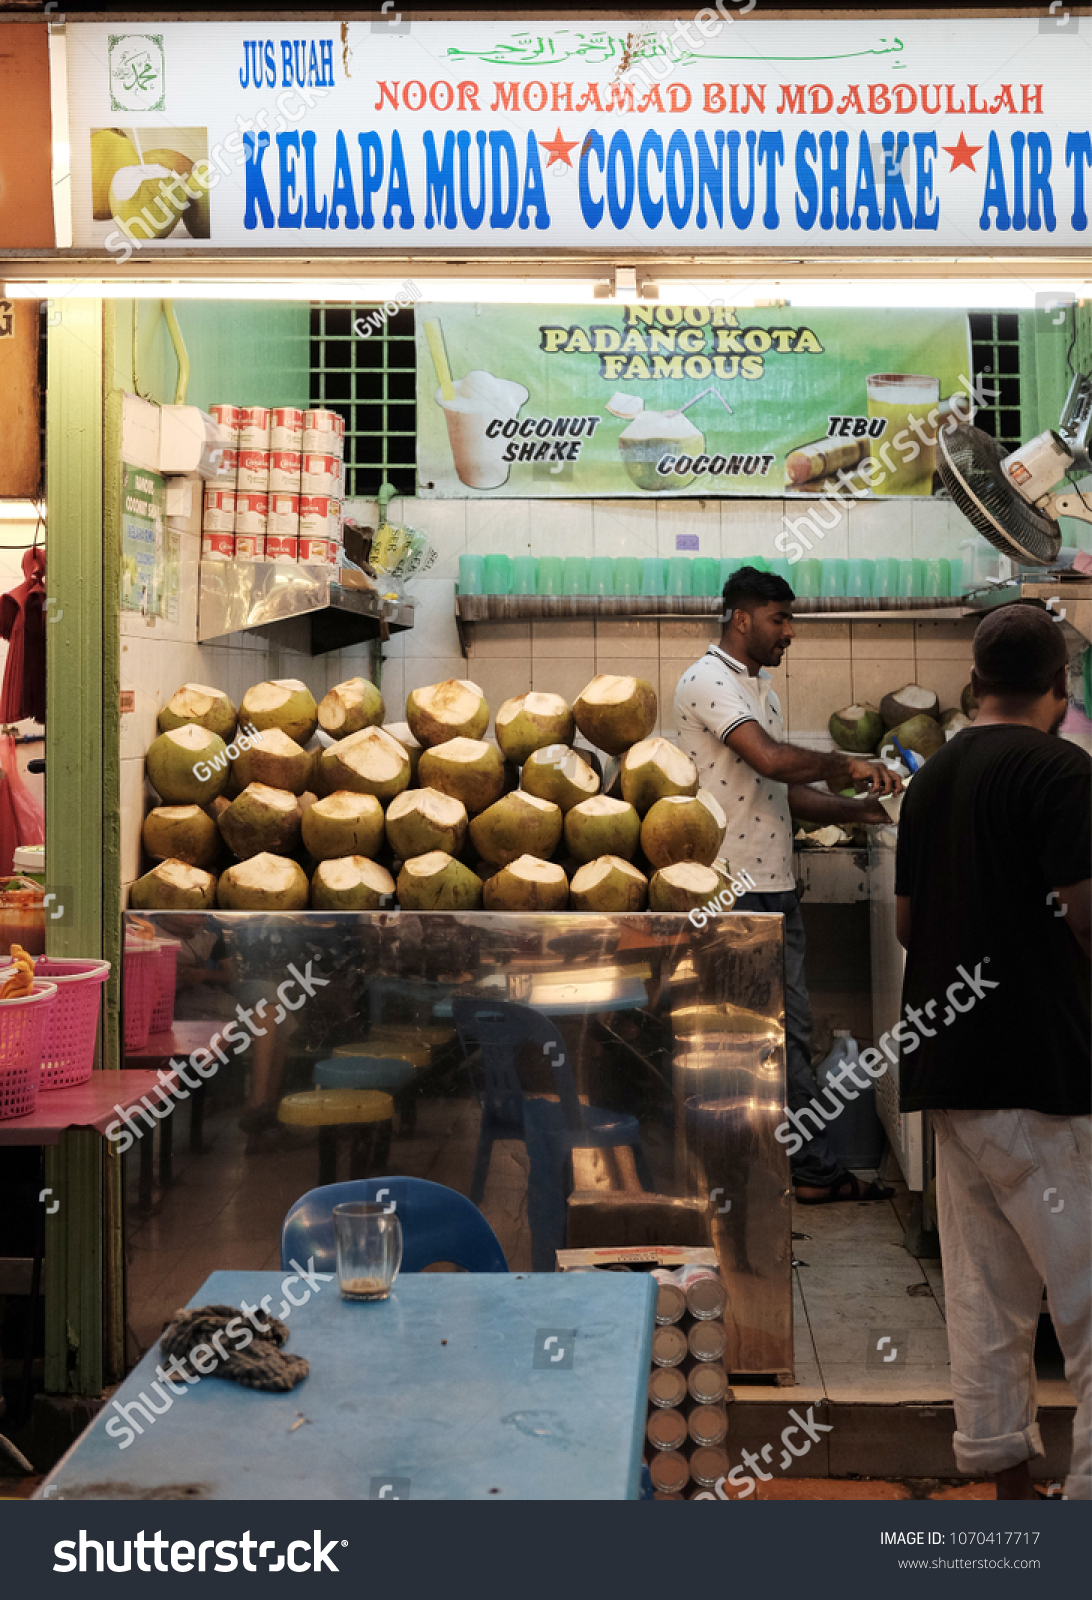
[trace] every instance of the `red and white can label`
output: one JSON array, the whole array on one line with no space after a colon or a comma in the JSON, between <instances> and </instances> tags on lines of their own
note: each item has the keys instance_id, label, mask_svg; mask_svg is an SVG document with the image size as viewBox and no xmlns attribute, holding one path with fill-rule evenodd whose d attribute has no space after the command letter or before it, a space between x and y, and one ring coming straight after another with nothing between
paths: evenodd
<instances>
[{"instance_id":1,"label":"red and white can label","mask_svg":"<svg viewBox=\"0 0 1092 1600\"><path fill-rule=\"evenodd\" d=\"M291 408L273 408L270 412L270 432L269 437L271 450L286 449L300 450L303 427L303 410Z\"/></svg>"},{"instance_id":2,"label":"red and white can label","mask_svg":"<svg viewBox=\"0 0 1092 1600\"><path fill-rule=\"evenodd\" d=\"M265 556L266 539L260 534L235 534L235 558L241 560L262 560Z\"/></svg>"},{"instance_id":3,"label":"red and white can label","mask_svg":"<svg viewBox=\"0 0 1092 1600\"><path fill-rule=\"evenodd\" d=\"M269 495L267 530L267 537L273 535L294 540L298 539L300 496L294 493L275 492Z\"/></svg>"},{"instance_id":4,"label":"red and white can label","mask_svg":"<svg viewBox=\"0 0 1092 1600\"><path fill-rule=\"evenodd\" d=\"M268 487L270 451L241 447L238 453L237 486L240 490L253 490L265 492Z\"/></svg>"},{"instance_id":5,"label":"red and white can label","mask_svg":"<svg viewBox=\"0 0 1092 1600\"><path fill-rule=\"evenodd\" d=\"M267 535L265 545L265 556L267 560L296 562L297 558L298 542L297 537L287 537L279 535Z\"/></svg>"},{"instance_id":6,"label":"red and white can label","mask_svg":"<svg viewBox=\"0 0 1092 1600\"><path fill-rule=\"evenodd\" d=\"M329 495L300 495L300 536L305 538L332 539L338 542L341 532L341 502Z\"/></svg>"},{"instance_id":7,"label":"red and white can label","mask_svg":"<svg viewBox=\"0 0 1092 1600\"><path fill-rule=\"evenodd\" d=\"M260 449L265 450L269 448L270 413L267 407L239 407L239 444L241 449Z\"/></svg>"},{"instance_id":8,"label":"red and white can label","mask_svg":"<svg viewBox=\"0 0 1092 1600\"><path fill-rule=\"evenodd\" d=\"M333 454L341 457L344 453L344 419L333 411L317 409L305 411L303 421L302 449L306 453Z\"/></svg>"},{"instance_id":9,"label":"red and white can label","mask_svg":"<svg viewBox=\"0 0 1092 1600\"><path fill-rule=\"evenodd\" d=\"M316 453L304 453L302 457L301 482L300 491L302 495L340 498L342 460L339 456Z\"/></svg>"},{"instance_id":10,"label":"red and white can label","mask_svg":"<svg viewBox=\"0 0 1092 1600\"><path fill-rule=\"evenodd\" d=\"M236 498L235 533L265 536L268 510L268 495L264 492L237 490Z\"/></svg>"},{"instance_id":11,"label":"red and white can label","mask_svg":"<svg viewBox=\"0 0 1092 1600\"><path fill-rule=\"evenodd\" d=\"M239 416L239 407L233 404L219 403L210 406L209 413L220 426L222 431L229 435L232 443L236 443L239 430L240 421Z\"/></svg>"},{"instance_id":12,"label":"red and white can label","mask_svg":"<svg viewBox=\"0 0 1092 1600\"><path fill-rule=\"evenodd\" d=\"M309 564L336 565L339 559L340 546L336 540L323 538L301 537L299 541L299 561Z\"/></svg>"},{"instance_id":13,"label":"red and white can label","mask_svg":"<svg viewBox=\"0 0 1092 1600\"><path fill-rule=\"evenodd\" d=\"M202 535L202 556L211 558L220 559L233 557L235 553L235 536L233 532L211 531L206 528Z\"/></svg>"},{"instance_id":14,"label":"red and white can label","mask_svg":"<svg viewBox=\"0 0 1092 1600\"><path fill-rule=\"evenodd\" d=\"M221 489L210 486L205 487L202 525L204 534L219 533L230 533L234 530L236 493L234 489Z\"/></svg>"},{"instance_id":15,"label":"red and white can label","mask_svg":"<svg viewBox=\"0 0 1092 1600\"><path fill-rule=\"evenodd\" d=\"M302 458L298 449L272 449L269 453L269 473L268 480L270 492L277 491L298 493L300 489L301 466Z\"/></svg>"},{"instance_id":16,"label":"red and white can label","mask_svg":"<svg viewBox=\"0 0 1092 1600\"><path fill-rule=\"evenodd\" d=\"M221 465L220 470L215 479L211 481L217 484L235 485L237 478L239 452L235 445L223 447L221 451Z\"/></svg>"}]
</instances>

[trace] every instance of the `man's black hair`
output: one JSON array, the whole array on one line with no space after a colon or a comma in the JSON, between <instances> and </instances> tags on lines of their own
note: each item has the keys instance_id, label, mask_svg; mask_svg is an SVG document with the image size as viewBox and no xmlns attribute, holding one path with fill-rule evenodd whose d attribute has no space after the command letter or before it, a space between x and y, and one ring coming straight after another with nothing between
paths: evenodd
<instances>
[{"instance_id":1,"label":"man's black hair","mask_svg":"<svg viewBox=\"0 0 1092 1600\"><path fill-rule=\"evenodd\" d=\"M794 592L786 580L776 574L762 571L752 566L743 566L731 574L723 590L723 609L725 617L737 609L753 610L759 606L776 602L792 601L795 597Z\"/></svg>"},{"instance_id":2,"label":"man's black hair","mask_svg":"<svg viewBox=\"0 0 1092 1600\"><path fill-rule=\"evenodd\" d=\"M1041 696L1047 692L1066 661L1066 646L1061 629L1041 603L1018 601L991 611L978 626L973 643L973 657L980 695L1019 697Z\"/></svg>"}]
</instances>

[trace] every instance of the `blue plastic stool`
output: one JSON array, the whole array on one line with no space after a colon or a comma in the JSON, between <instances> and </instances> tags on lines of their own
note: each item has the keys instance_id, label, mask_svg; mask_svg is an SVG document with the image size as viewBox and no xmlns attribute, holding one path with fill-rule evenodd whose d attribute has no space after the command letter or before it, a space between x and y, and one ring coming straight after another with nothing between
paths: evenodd
<instances>
[{"instance_id":1,"label":"blue plastic stool","mask_svg":"<svg viewBox=\"0 0 1092 1600\"><path fill-rule=\"evenodd\" d=\"M290 1271L292 1259L305 1265L312 1256L318 1271L336 1271L336 1249L332 1216L334 1205L351 1202L380 1203L395 1209L403 1229L403 1272L419 1272L435 1262L449 1262L470 1272L508 1272L508 1266L501 1245L487 1220L468 1198L449 1188L417 1177L390 1177L336 1183L310 1190L294 1203L284 1219L281 1243L282 1269Z\"/></svg>"}]
</instances>

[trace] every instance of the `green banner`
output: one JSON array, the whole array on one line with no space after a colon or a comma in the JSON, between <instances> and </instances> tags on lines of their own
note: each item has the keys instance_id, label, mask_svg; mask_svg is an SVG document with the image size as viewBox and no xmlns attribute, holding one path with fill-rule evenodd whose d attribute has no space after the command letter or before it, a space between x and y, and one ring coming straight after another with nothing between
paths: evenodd
<instances>
[{"instance_id":1,"label":"green banner","mask_svg":"<svg viewBox=\"0 0 1092 1600\"><path fill-rule=\"evenodd\" d=\"M121 608L149 616L167 616L171 597L168 573L168 548L165 508L165 481L157 472L123 464L121 533Z\"/></svg>"},{"instance_id":2,"label":"green banner","mask_svg":"<svg viewBox=\"0 0 1092 1600\"><path fill-rule=\"evenodd\" d=\"M442 498L649 495L816 495L837 489L880 496L926 496L934 493L937 428L952 406L967 415L970 366L967 316L963 311L806 309L792 307L679 306L643 302L599 307L420 303L416 309L419 493Z\"/></svg>"}]
</instances>

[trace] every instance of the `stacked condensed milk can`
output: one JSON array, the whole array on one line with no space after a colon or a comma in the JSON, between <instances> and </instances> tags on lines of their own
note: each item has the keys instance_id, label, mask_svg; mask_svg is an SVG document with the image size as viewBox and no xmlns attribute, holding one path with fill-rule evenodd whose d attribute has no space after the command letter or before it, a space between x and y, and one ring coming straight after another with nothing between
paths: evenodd
<instances>
[{"instance_id":1,"label":"stacked condensed milk can","mask_svg":"<svg viewBox=\"0 0 1092 1600\"><path fill-rule=\"evenodd\" d=\"M319 565L340 565L344 482L344 420L333 411L218 404L209 408L230 443L224 450L224 473L205 487L201 550L204 558L250 561L288 561Z\"/></svg>"},{"instance_id":2,"label":"stacked condensed milk can","mask_svg":"<svg viewBox=\"0 0 1092 1600\"><path fill-rule=\"evenodd\" d=\"M652 1273L659 1284L648 1393L649 1409L646 1430L647 1461L656 1499L682 1499L713 1490L728 1474L727 1440L730 1393L724 1361L727 1342L724 1317L728 1298L716 1268L693 1264L672 1271L661 1267Z\"/></svg>"}]
</instances>

